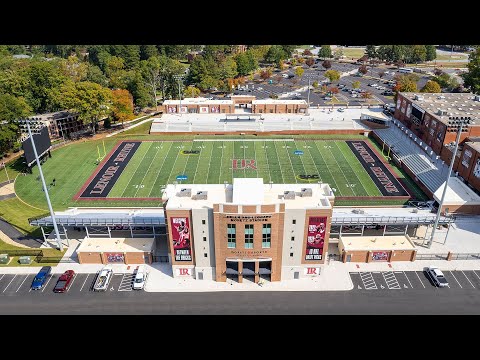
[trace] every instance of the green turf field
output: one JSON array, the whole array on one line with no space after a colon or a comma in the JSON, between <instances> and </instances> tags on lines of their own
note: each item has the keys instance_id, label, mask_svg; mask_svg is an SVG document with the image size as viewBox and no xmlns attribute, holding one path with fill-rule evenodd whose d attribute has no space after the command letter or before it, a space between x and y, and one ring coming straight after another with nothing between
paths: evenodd
<instances>
[{"instance_id":1,"label":"green turf field","mask_svg":"<svg viewBox=\"0 0 480 360\"><path fill-rule=\"evenodd\" d=\"M48 184L56 178L56 186L50 186L49 193L54 209L59 210L72 206L159 206L163 186L176 180L177 175L186 175L189 179L178 183L218 183L231 182L234 177L263 177L265 183L309 183L297 176L318 174L322 182L329 183L331 187L336 189L336 197L360 197L365 196L380 197L381 193L350 149L343 140L312 140L296 137L292 139L257 139L253 141L222 138L222 141L212 141L184 139L173 141L144 141L132 158L108 195L110 199L89 201L72 199L96 169L97 147L98 141L74 144L54 151L42 168ZM33 167L33 174L18 177L15 186L17 196L23 201L42 210L48 209L38 176L38 167ZM241 159L254 160L256 168L234 168L233 159L238 161L237 167L241 167ZM114 147L119 139L109 139L104 142L107 153ZM199 150L199 155L182 155L183 150ZM123 198L150 198L150 200L120 200ZM304 151L304 155L294 155L295 149ZM390 204L400 204L398 199L392 198ZM372 145L368 138L361 139Z\"/></svg>"},{"instance_id":2,"label":"green turf field","mask_svg":"<svg viewBox=\"0 0 480 360\"><path fill-rule=\"evenodd\" d=\"M380 192L344 141L285 140L277 141L205 141L183 142L143 142L110 192L108 198L150 198L161 197L162 186L174 182L178 175L186 175L188 179L178 183L200 183L221 184L225 181L231 183L233 178L254 177L262 177L265 183L308 183L308 180L299 179L299 175L319 174L321 182L329 183L331 187L337 189L336 196L381 196ZM241 159L249 161L254 160L256 169L250 168L241 168ZM181 150L197 150L201 152L197 155L184 155ZM294 155L295 149L304 151L304 155ZM238 163L235 170L234 158Z\"/></svg>"}]
</instances>

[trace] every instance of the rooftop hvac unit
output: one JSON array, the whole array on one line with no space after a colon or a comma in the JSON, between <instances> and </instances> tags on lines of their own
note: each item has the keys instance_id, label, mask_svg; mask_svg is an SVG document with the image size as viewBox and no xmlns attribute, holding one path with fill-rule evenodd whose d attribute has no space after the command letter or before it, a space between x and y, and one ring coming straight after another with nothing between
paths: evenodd
<instances>
[{"instance_id":1,"label":"rooftop hvac unit","mask_svg":"<svg viewBox=\"0 0 480 360\"><path fill-rule=\"evenodd\" d=\"M480 101L480 95L475 95L474 100L475 101Z\"/></svg>"},{"instance_id":2,"label":"rooftop hvac unit","mask_svg":"<svg viewBox=\"0 0 480 360\"><path fill-rule=\"evenodd\" d=\"M352 213L359 214L365 214L365 211L361 209L354 209L353 208Z\"/></svg>"},{"instance_id":3,"label":"rooftop hvac unit","mask_svg":"<svg viewBox=\"0 0 480 360\"><path fill-rule=\"evenodd\" d=\"M207 200L207 191L199 191L191 198L194 200Z\"/></svg>"},{"instance_id":4,"label":"rooftop hvac unit","mask_svg":"<svg viewBox=\"0 0 480 360\"><path fill-rule=\"evenodd\" d=\"M178 194L177 192L177 196L180 197L191 197L191 189L189 188L182 188Z\"/></svg>"},{"instance_id":5,"label":"rooftop hvac unit","mask_svg":"<svg viewBox=\"0 0 480 360\"><path fill-rule=\"evenodd\" d=\"M293 191L284 191L284 199L295 199L295 192Z\"/></svg>"},{"instance_id":6,"label":"rooftop hvac unit","mask_svg":"<svg viewBox=\"0 0 480 360\"><path fill-rule=\"evenodd\" d=\"M447 111L446 110L438 109L437 111L437 115L443 116L447 115Z\"/></svg>"},{"instance_id":7,"label":"rooftop hvac unit","mask_svg":"<svg viewBox=\"0 0 480 360\"><path fill-rule=\"evenodd\" d=\"M414 100L424 100L424 97L420 95L415 95L414 98Z\"/></svg>"},{"instance_id":8,"label":"rooftop hvac unit","mask_svg":"<svg viewBox=\"0 0 480 360\"><path fill-rule=\"evenodd\" d=\"M312 197L312 189L310 188L302 188L301 191L300 196L303 197Z\"/></svg>"}]
</instances>

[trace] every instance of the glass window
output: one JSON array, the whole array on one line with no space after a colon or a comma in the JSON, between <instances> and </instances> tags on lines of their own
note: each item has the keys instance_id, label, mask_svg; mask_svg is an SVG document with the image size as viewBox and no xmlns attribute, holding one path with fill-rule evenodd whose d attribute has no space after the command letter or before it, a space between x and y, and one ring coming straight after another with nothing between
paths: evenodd
<instances>
[{"instance_id":1,"label":"glass window","mask_svg":"<svg viewBox=\"0 0 480 360\"><path fill-rule=\"evenodd\" d=\"M270 248L271 246L271 224L263 224L262 231L262 248Z\"/></svg>"},{"instance_id":2,"label":"glass window","mask_svg":"<svg viewBox=\"0 0 480 360\"><path fill-rule=\"evenodd\" d=\"M254 228L254 225L252 224L248 224L246 225L245 226L245 248L248 249L252 249L253 247Z\"/></svg>"},{"instance_id":3,"label":"glass window","mask_svg":"<svg viewBox=\"0 0 480 360\"><path fill-rule=\"evenodd\" d=\"M296 224L296 220L294 218L292 221L292 224Z\"/></svg>"},{"instance_id":4,"label":"glass window","mask_svg":"<svg viewBox=\"0 0 480 360\"><path fill-rule=\"evenodd\" d=\"M227 248L236 248L236 224L227 224Z\"/></svg>"},{"instance_id":5,"label":"glass window","mask_svg":"<svg viewBox=\"0 0 480 360\"><path fill-rule=\"evenodd\" d=\"M202 224L205 225L206 224L206 220L202 220Z\"/></svg>"}]
</instances>

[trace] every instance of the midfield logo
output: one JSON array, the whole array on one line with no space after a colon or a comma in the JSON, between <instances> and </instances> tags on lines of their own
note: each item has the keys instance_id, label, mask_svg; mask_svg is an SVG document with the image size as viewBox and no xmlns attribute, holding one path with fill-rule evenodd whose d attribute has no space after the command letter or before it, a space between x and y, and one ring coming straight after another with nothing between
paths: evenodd
<instances>
[{"instance_id":1,"label":"midfield logo","mask_svg":"<svg viewBox=\"0 0 480 360\"><path fill-rule=\"evenodd\" d=\"M255 160L253 159L233 159L232 162L232 169L239 169L237 170L248 169L257 170L257 169L255 165Z\"/></svg>"}]
</instances>

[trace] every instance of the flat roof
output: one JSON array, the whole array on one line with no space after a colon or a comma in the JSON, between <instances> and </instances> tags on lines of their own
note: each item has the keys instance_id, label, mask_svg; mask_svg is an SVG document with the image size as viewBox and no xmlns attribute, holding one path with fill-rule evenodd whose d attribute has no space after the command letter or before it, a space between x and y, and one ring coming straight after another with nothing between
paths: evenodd
<instances>
[{"instance_id":1,"label":"flat roof","mask_svg":"<svg viewBox=\"0 0 480 360\"><path fill-rule=\"evenodd\" d=\"M362 251L381 250L413 250L417 247L411 241L408 236L401 235L399 236L341 236L339 240L343 246L346 251L351 251L358 250Z\"/></svg>"},{"instance_id":2,"label":"flat roof","mask_svg":"<svg viewBox=\"0 0 480 360\"><path fill-rule=\"evenodd\" d=\"M233 197L232 202L236 204L262 204L264 197L263 178L233 178Z\"/></svg>"},{"instance_id":3,"label":"flat roof","mask_svg":"<svg viewBox=\"0 0 480 360\"><path fill-rule=\"evenodd\" d=\"M480 142L466 142L466 144L470 146L472 148L478 152L480 152Z\"/></svg>"},{"instance_id":4,"label":"flat roof","mask_svg":"<svg viewBox=\"0 0 480 360\"><path fill-rule=\"evenodd\" d=\"M451 177L449 180L448 187L443 204L446 205L480 205L480 196L478 195L470 188L459 179L456 177ZM444 183L434 192L434 199L439 203L442 196L445 183Z\"/></svg>"},{"instance_id":5,"label":"flat roof","mask_svg":"<svg viewBox=\"0 0 480 360\"><path fill-rule=\"evenodd\" d=\"M186 105L206 105L227 104L232 104L233 106L233 100L229 99L223 100L210 100L206 98L200 97L196 98L186 98L181 100L181 104ZM180 100L165 100L162 105L178 105L180 104Z\"/></svg>"},{"instance_id":6,"label":"flat roof","mask_svg":"<svg viewBox=\"0 0 480 360\"><path fill-rule=\"evenodd\" d=\"M262 99L260 100L254 100L252 101L252 105L261 104L302 104L306 105L307 104L305 100L299 100L279 99Z\"/></svg>"},{"instance_id":7,"label":"flat roof","mask_svg":"<svg viewBox=\"0 0 480 360\"><path fill-rule=\"evenodd\" d=\"M77 252L145 252L149 252L153 249L155 238L91 238L85 237L77 249Z\"/></svg>"},{"instance_id":8,"label":"flat roof","mask_svg":"<svg viewBox=\"0 0 480 360\"><path fill-rule=\"evenodd\" d=\"M370 116L375 118L379 118L388 121L386 120L390 120L390 118L386 116L383 112L384 111L373 111L369 109L364 109L366 110L362 110L361 115L365 115Z\"/></svg>"},{"instance_id":9,"label":"flat roof","mask_svg":"<svg viewBox=\"0 0 480 360\"><path fill-rule=\"evenodd\" d=\"M401 94L410 101L436 118L446 125L450 116L457 117L471 117L474 119L480 119L480 101L476 101L474 93L425 93L403 92ZM447 111L447 115L438 115L439 110ZM480 126L478 124L469 126ZM421 99L416 99L418 95Z\"/></svg>"},{"instance_id":10,"label":"flat roof","mask_svg":"<svg viewBox=\"0 0 480 360\"><path fill-rule=\"evenodd\" d=\"M303 184L263 184L263 178L258 180L250 182L240 182L240 190L236 193L234 189L237 179L233 179L233 184L170 184L166 186L163 195L163 199L168 201L165 209L189 209L212 208L214 204L271 204L284 203L286 209L327 208L332 208L329 200L334 198L333 192L328 184L321 183ZM312 191L312 196L301 197L299 194L303 188L310 188ZM207 200L194 199L194 196L199 192L207 192ZM292 191L296 193L295 199L284 199L284 195L285 191ZM182 189L191 189L191 196L178 196ZM258 187L263 187L263 189L255 189L247 184L254 184Z\"/></svg>"}]
</instances>

